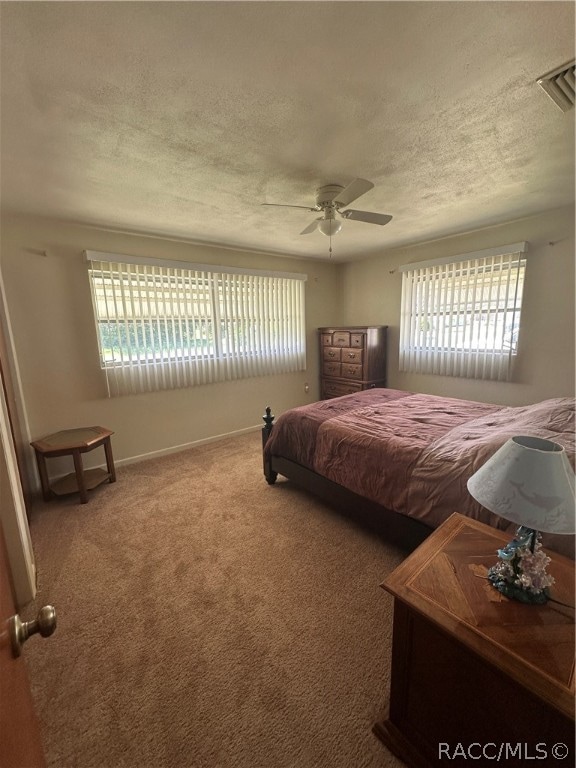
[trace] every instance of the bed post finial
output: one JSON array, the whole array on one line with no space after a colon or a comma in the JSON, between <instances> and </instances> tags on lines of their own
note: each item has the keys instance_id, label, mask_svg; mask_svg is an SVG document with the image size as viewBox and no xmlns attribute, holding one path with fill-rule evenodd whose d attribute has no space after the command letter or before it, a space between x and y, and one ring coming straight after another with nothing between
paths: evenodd
<instances>
[{"instance_id":1,"label":"bed post finial","mask_svg":"<svg viewBox=\"0 0 576 768\"><path fill-rule=\"evenodd\" d=\"M271 412L271 407L267 406L265 409L265 413L262 417L265 423L264 429L267 431L268 435L272 428L275 416Z\"/></svg>"},{"instance_id":2,"label":"bed post finial","mask_svg":"<svg viewBox=\"0 0 576 768\"><path fill-rule=\"evenodd\" d=\"M264 464L264 473L266 480L269 484L273 484L277 477L277 473L271 469L270 462L270 458L266 456L265 447L273 428L273 421L275 417L271 412L271 409L268 405L265 409L265 413L262 417L265 423L262 429L263 462Z\"/></svg>"}]
</instances>

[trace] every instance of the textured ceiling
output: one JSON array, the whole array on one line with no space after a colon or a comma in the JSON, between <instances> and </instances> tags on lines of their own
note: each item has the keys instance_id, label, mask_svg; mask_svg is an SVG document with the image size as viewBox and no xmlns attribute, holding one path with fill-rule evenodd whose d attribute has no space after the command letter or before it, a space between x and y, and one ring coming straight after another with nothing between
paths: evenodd
<instances>
[{"instance_id":1,"label":"textured ceiling","mask_svg":"<svg viewBox=\"0 0 576 768\"><path fill-rule=\"evenodd\" d=\"M328 240L321 233L298 234L315 216L304 210L260 206L264 202L313 205L316 186L331 183L346 184L358 176L372 181L376 187L353 203L352 207L394 215L385 227L348 220L332 243L334 260L353 260L395 246L466 231L568 204L574 200L574 110L564 115L537 85L536 78L574 58L574 2L466 2L1 2L1 201L3 209L126 230L312 258L328 258Z\"/></svg>"}]
</instances>

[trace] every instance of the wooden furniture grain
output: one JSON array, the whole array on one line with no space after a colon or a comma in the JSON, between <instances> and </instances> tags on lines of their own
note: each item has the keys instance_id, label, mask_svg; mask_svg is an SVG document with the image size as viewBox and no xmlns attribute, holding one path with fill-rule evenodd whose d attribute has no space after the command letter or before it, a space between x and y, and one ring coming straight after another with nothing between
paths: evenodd
<instances>
[{"instance_id":1,"label":"wooden furniture grain","mask_svg":"<svg viewBox=\"0 0 576 768\"><path fill-rule=\"evenodd\" d=\"M327 399L375 387L386 387L386 340L387 326L349 326L347 327L324 327L319 329L321 364L321 399Z\"/></svg>"},{"instance_id":2,"label":"wooden furniture grain","mask_svg":"<svg viewBox=\"0 0 576 768\"><path fill-rule=\"evenodd\" d=\"M525 604L503 597L486 579L487 570L496 560L496 550L508 541L502 533L472 519L455 513L394 571L382 586L395 597L390 701L385 719L374 726L374 733L409 766L422 767L448 765L491 764L501 744L510 745L498 765L524 765L531 759L543 766L574 765L574 562L552 552L549 571L557 581L551 589L552 600L544 605ZM484 745L491 751L484 763L466 757L448 759L439 747L448 744L454 749L459 744L481 758ZM561 761L551 751L554 744L564 744L569 752Z\"/></svg>"},{"instance_id":3,"label":"wooden furniture grain","mask_svg":"<svg viewBox=\"0 0 576 768\"><path fill-rule=\"evenodd\" d=\"M98 426L59 431L31 443L35 452L44 500L49 501L53 494L62 495L79 492L81 503L87 503L88 499L87 491L93 489L105 481L116 482L116 476L110 439L114 431ZM45 459L71 455L74 462L74 472L51 483L49 479ZM91 451L102 445L105 453L107 470L96 468L87 470L83 470L82 454Z\"/></svg>"}]
</instances>

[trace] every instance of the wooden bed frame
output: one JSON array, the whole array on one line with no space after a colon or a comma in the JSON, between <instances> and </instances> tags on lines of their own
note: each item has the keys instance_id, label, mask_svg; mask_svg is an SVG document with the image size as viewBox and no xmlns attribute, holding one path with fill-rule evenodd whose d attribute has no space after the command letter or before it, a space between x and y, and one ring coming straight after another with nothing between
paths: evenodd
<instances>
[{"instance_id":1,"label":"wooden bed frame","mask_svg":"<svg viewBox=\"0 0 576 768\"><path fill-rule=\"evenodd\" d=\"M433 529L421 522L388 509L351 491L297 463L281 456L265 457L264 448L273 428L274 417L270 407L266 407L263 419L265 423L262 430L263 465L264 475L268 484L274 484L279 473L300 487L316 496L347 516L383 535L387 541L410 550L414 549L426 539Z\"/></svg>"}]
</instances>

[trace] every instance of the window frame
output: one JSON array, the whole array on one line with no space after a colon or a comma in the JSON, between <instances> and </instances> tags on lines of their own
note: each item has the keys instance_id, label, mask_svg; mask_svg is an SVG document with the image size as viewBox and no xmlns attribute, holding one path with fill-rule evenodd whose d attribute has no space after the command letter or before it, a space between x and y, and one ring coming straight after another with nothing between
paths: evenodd
<instances>
[{"instance_id":1,"label":"window frame","mask_svg":"<svg viewBox=\"0 0 576 768\"><path fill-rule=\"evenodd\" d=\"M252 376L306 369L305 274L243 269L176 261L131 257L86 250L94 318L102 369L106 375L109 395L176 388ZM116 326L119 331L112 336L118 343L108 348L103 328L110 330ZM195 333L203 327L196 344L190 343ZM130 344L134 337L138 341L134 350Z\"/></svg>"},{"instance_id":2,"label":"window frame","mask_svg":"<svg viewBox=\"0 0 576 768\"><path fill-rule=\"evenodd\" d=\"M510 380L514 361L517 355L522 314L523 292L527 261L525 257L528 243L517 243L509 245L446 258L403 265L400 269L402 276L402 293L400 327L399 370L411 373L427 373L488 379ZM512 333L516 334L516 342L508 343ZM423 329L423 325L431 325L429 330ZM503 322L496 322L502 316Z\"/></svg>"}]
</instances>

